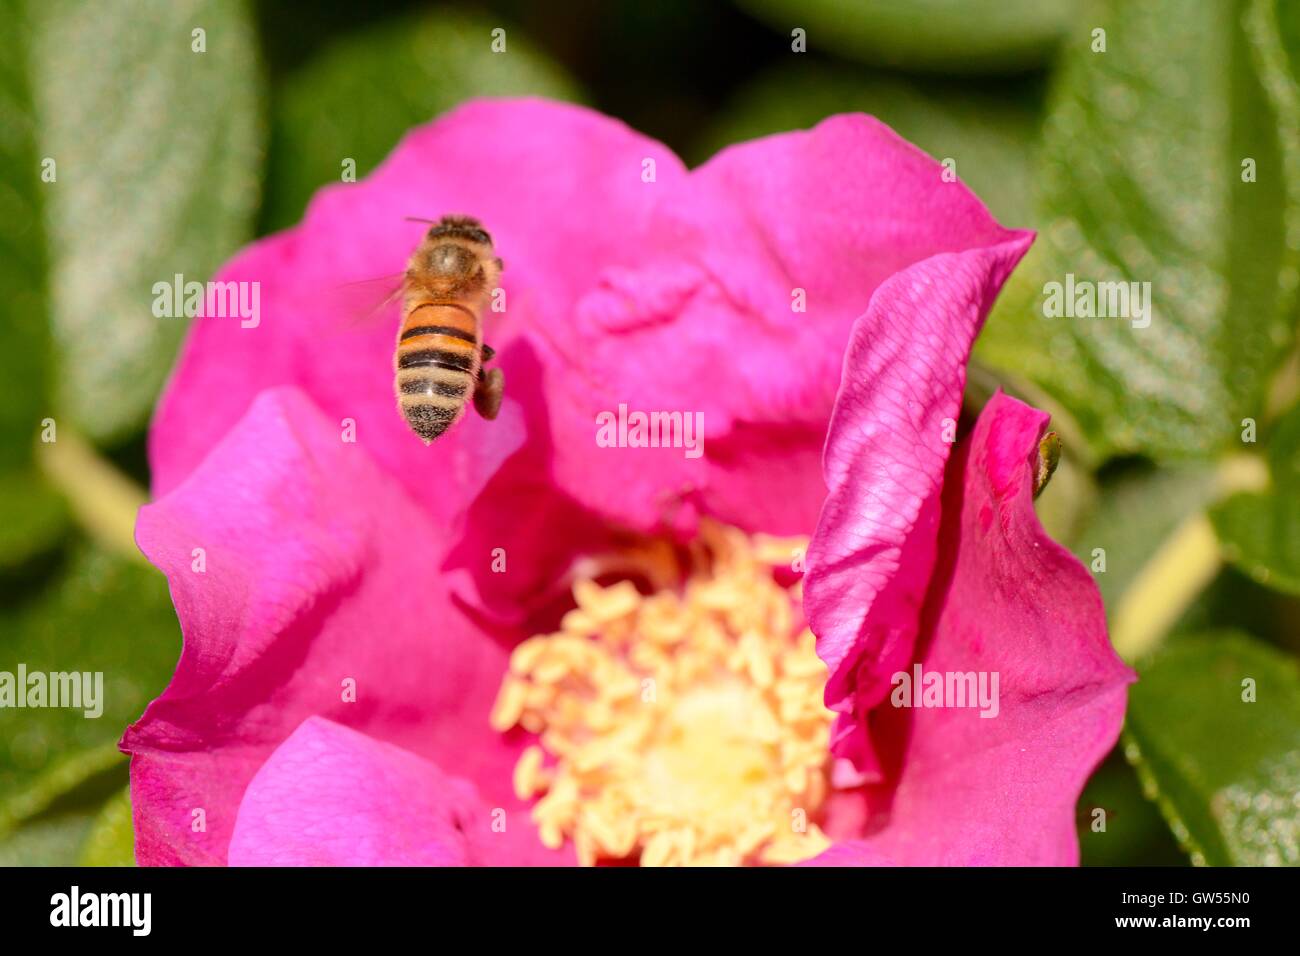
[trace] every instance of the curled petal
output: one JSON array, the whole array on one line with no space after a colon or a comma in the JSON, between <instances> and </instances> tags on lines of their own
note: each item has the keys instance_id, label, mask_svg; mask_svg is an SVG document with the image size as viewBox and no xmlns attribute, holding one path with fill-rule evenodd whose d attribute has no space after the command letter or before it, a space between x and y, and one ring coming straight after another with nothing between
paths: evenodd
<instances>
[{"instance_id":1,"label":"curled petal","mask_svg":"<svg viewBox=\"0 0 1300 956\"><path fill-rule=\"evenodd\" d=\"M1032 486L1037 446L1048 420L1046 415L1000 393L985 408L972 435L951 462L943 494L939 557L924 604L914 659L926 674L972 674L997 688L993 706L898 707L889 700L860 715L878 745L883 781L866 789L880 807L863 839L834 849L821 862L839 863L892 861L912 865L1073 865L1079 860L1073 810L1088 775L1116 741L1123 720L1127 686L1135 677L1110 648L1100 595L1089 574L1072 555L1046 535L1032 507ZM914 675L910 661L898 669Z\"/></svg>"},{"instance_id":2,"label":"curled petal","mask_svg":"<svg viewBox=\"0 0 1300 956\"><path fill-rule=\"evenodd\" d=\"M855 323L844 360L844 374L832 417L824 458L824 474L829 491L809 550L804 602L818 643L818 652L831 670L825 702L842 714L836 729L835 752L850 759L865 778L875 775L878 769L859 716L884 696L892 673L911 658L923 597L933 569L944 468L956 432L970 347L1004 280L1032 242L1031 234L1015 233L998 243L962 252L937 255L891 276L877 291L864 315Z\"/></svg>"}]
</instances>

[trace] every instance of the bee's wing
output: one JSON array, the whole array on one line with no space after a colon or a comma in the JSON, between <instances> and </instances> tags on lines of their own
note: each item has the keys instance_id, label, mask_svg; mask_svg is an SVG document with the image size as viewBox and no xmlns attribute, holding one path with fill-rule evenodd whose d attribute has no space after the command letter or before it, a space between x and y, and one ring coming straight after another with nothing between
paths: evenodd
<instances>
[{"instance_id":1,"label":"bee's wing","mask_svg":"<svg viewBox=\"0 0 1300 956\"><path fill-rule=\"evenodd\" d=\"M351 328L372 322L383 316L400 296L404 285L404 272L390 275L341 283L330 287L327 291L331 313L342 318L337 324L345 328Z\"/></svg>"}]
</instances>

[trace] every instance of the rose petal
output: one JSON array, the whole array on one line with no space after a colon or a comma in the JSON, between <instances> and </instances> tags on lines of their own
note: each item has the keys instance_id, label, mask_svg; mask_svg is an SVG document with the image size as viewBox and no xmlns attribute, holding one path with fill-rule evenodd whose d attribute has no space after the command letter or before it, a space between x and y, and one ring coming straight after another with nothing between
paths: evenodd
<instances>
[{"instance_id":1,"label":"rose petal","mask_svg":"<svg viewBox=\"0 0 1300 956\"><path fill-rule=\"evenodd\" d=\"M141 510L136 537L144 553L167 575L185 639L181 659L171 684L123 738L122 748L132 754L132 791L141 863L222 863L244 788L275 748L308 717L322 715L404 748L473 783L493 806L521 810L511 791L510 774L521 745L490 730L487 718L506 664L506 649L471 623L449 600L437 567L445 536L370 459L364 448L349 444L297 389L276 389L262 394L242 421L195 472L169 495Z\"/></svg>"},{"instance_id":2,"label":"rose petal","mask_svg":"<svg viewBox=\"0 0 1300 956\"><path fill-rule=\"evenodd\" d=\"M897 862L891 860L860 842L852 841L833 845L817 856L800 864L804 867L852 867L875 866L898 866Z\"/></svg>"},{"instance_id":3,"label":"rose petal","mask_svg":"<svg viewBox=\"0 0 1300 956\"><path fill-rule=\"evenodd\" d=\"M260 768L245 792L229 845L230 865L279 866L451 866L507 864L527 861L510 845L515 833L536 847L536 835L520 828L511 829L503 811L495 817L469 782L448 776L431 763L393 745L384 743L323 718L313 717L303 722ZM506 824L502 832L493 832L494 819Z\"/></svg>"}]
</instances>

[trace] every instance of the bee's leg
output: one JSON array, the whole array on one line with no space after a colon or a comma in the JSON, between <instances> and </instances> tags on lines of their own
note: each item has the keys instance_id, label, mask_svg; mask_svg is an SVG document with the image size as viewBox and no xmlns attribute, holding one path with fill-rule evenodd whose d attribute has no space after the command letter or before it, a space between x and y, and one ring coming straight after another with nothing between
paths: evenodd
<instances>
[{"instance_id":1,"label":"bee's leg","mask_svg":"<svg viewBox=\"0 0 1300 956\"><path fill-rule=\"evenodd\" d=\"M504 383L504 376L501 368L495 368L488 370L481 368L473 397L474 407L479 414L486 419L491 420L496 418L500 408L502 400Z\"/></svg>"},{"instance_id":2,"label":"bee's leg","mask_svg":"<svg viewBox=\"0 0 1300 956\"><path fill-rule=\"evenodd\" d=\"M496 354L493 348L485 343L481 347L481 362L485 363L491 360L494 356Z\"/></svg>"}]
</instances>

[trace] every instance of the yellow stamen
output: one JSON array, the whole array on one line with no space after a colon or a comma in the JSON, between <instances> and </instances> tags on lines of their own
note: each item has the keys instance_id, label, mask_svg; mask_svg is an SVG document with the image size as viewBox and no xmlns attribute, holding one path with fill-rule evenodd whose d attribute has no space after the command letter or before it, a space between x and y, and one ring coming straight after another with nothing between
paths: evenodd
<instances>
[{"instance_id":1,"label":"yellow stamen","mask_svg":"<svg viewBox=\"0 0 1300 956\"><path fill-rule=\"evenodd\" d=\"M729 865L797 862L820 853L829 843L814 821L826 795L830 714L821 703L827 670L815 655L811 631L794 634L798 588L784 588L775 581L772 570L799 557L800 541L751 540L737 530L708 524L692 549L692 568L684 586L644 596L627 580L606 588L585 577L572 587L577 607L562 618L560 631L533 637L517 646L490 719L499 732L518 725L540 736L540 744L525 751L516 768L513 785L522 800L542 794L532 811L543 843L556 848L571 839L582 864L639 857L641 865Z\"/></svg>"}]
</instances>

